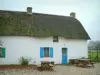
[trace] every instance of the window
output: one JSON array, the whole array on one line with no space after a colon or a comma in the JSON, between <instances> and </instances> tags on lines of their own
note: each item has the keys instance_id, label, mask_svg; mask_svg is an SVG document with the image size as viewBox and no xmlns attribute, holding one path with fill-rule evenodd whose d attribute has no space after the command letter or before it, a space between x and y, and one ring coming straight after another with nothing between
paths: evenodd
<instances>
[{"instance_id":1,"label":"window","mask_svg":"<svg viewBox=\"0 0 100 75\"><path fill-rule=\"evenodd\" d=\"M53 36L53 42L58 42L58 36Z\"/></svg>"},{"instance_id":2,"label":"window","mask_svg":"<svg viewBox=\"0 0 100 75\"><path fill-rule=\"evenodd\" d=\"M49 47L45 47L44 50L44 57L49 57Z\"/></svg>"},{"instance_id":3,"label":"window","mask_svg":"<svg viewBox=\"0 0 100 75\"><path fill-rule=\"evenodd\" d=\"M40 58L46 57L50 57L53 58L53 48L51 47L40 47Z\"/></svg>"},{"instance_id":4,"label":"window","mask_svg":"<svg viewBox=\"0 0 100 75\"><path fill-rule=\"evenodd\" d=\"M66 48L62 48L62 55L65 56L67 55Z\"/></svg>"},{"instance_id":5,"label":"window","mask_svg":"<svg viewBox=\"0 0 100 75\"><path fill-rule=\"evenodd\" d=\"M5 48L1 48L0 46L0 58L5 58Z\"/></svg>"},{"instance_id":6,"label":"window","mask_svg":"<svg viewBox=\"0 0 100 75\"><path fill-rule=\"evenodd\" d=\"M2 57L2 48L0 48L0 57Z\"/></svg>"}]
</instances>

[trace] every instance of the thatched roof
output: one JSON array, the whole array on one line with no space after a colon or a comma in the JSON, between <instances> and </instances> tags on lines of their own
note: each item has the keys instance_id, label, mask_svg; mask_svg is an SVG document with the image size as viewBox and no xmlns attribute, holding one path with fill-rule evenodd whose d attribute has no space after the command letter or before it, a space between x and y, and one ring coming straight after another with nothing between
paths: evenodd
<instances>
[{"instance_id":1,"label":"thatched roof","mask_svg":"<svg viewBox=\"0 0 100 75\"><path fill-rule=\"evenodd\" d=\"M76 19L72 17L66 16L48 15L50 14L33 13L31 16L29 15L25 12L12 11L8 11L0 10L0 36L27 36L42 37L56 36L60 36L64 37L68 39L90 39L90 38L80 22Z\"/></svg>"}]
</instances>

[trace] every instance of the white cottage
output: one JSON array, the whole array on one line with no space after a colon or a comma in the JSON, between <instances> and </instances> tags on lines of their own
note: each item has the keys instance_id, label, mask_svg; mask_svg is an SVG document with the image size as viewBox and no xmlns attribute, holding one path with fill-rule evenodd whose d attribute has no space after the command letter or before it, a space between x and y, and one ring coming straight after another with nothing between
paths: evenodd
<instances>
[{"instance_id":1,"label":"white cottage","mask_svg":"<svg viewBox=\"0 0 100 75\"><path fill-rule=\"evenodd\" d=\"M33 59L30 62L30 64L33 64L35 60L36 64L40 64L42 60L43 61L54 61L55 64L67 64L69 61L69 59L72 59L84 57L88 58L87 40L90 39L90 38L80 22L75 18L75 13L71 13L70 16L65 16L53 15L38 13L32 13L32 9L33 8L29 7L27 8L27 12L16 11L0 10L0 40L2 44L1 46L0 44L0 64L19 64L19 58L22 56L29 57Z\"/></svg>"}]
</instances>

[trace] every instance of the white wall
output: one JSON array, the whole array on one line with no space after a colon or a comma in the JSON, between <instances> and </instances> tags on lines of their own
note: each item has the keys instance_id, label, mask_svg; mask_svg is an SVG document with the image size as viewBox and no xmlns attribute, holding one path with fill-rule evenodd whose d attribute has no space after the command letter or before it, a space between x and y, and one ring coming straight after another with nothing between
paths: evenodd
<instances>
[{"instance_id":1,"label":"white wall","mask_svg":"<svg viewBox=\"0 0 100 75\"><path fill-rule=\"evenodd\" d=\"M0 41L1 39L3 43L4 41L3 46L4 47L6 48L6 58L0 58L0 64L18 64L19 62L19 58L22 56L31 57L32 59L33 60L29 63L33 63L34 59L38 65L39 63L40 65L40 61L44 60L55 61L56 64L61 64L62 60L62 54L61 50L63 46L64 47L68 48L68 59L73 58L88 57L87 42L86 40L78 40L66 39L62 37L59 37L59 42L53 42L53 41L52 37L41 38L37 38L25 36L0 36ZM54 57L52 58L40 58L40 47L53 47L54 51Z\"/></svg>"}]
</instances>

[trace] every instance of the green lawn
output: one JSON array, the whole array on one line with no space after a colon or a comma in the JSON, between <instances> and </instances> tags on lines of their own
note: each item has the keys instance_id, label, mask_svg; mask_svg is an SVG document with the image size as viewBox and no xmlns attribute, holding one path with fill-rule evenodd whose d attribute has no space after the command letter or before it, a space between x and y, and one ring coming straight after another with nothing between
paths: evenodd
<instances>
[{"instance_id":1,"label":"green lawn","mask_svg":"<svg viewBox=\"0 0 100 75\"><path fill-rule=\"evenodd\" d=\"M98 61L96 57L97 55L97 54L96 50L93 51L89 51L88 53L88 57L93 61L95 61L100 62L100 50L98 53Z\"/></svg>"}]
</instances>

